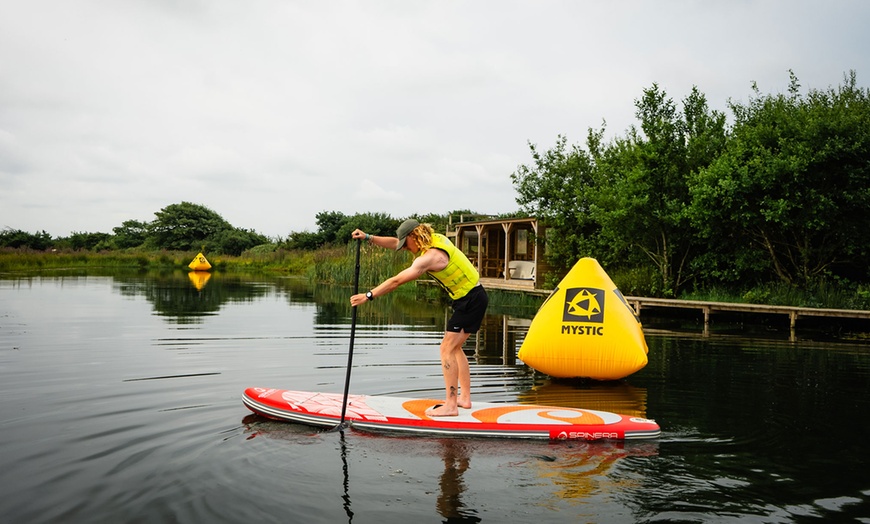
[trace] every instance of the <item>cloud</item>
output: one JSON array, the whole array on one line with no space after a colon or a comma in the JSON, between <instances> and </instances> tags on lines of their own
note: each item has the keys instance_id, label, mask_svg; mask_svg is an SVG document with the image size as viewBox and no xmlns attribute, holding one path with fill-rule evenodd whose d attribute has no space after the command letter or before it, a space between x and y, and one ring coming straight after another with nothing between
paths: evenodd
<instances>
[{"instance_id":1,"label":"cloud","mask_svg":"<svg viewBox=\"0 0 870 524\"><path fill-rule=\"evenodd\" d=\"M739 1L724 3L647 2L589 3L556 1L409 2L397 0L300 2L296 1L164 0L79 1L35 0L2 4L0 15L0 225L67 236L71 231L110 231L126 219L151 220L155 211L184 200L207 205L235 225L275 236L313 228L318 211L385 212L395 217L469 209L483 213L505 213L517 210L510 174L530 159L528 142L548 149L562 133L573 143L582 143L588 129L606 122L609 135L621 135L635 122L633 103L654 81L678 101L696 84L714 109L727 111L727 99L746 99L755 80L763 93L787 89L790 68L806 88L838 85L847 70L857 69L859 82L868 71L870 39L864 27L870 4L857 0L820 4L806 0Z\"/></svg>"},{"instance_id":2,"label":"cloud","mask_svg":"<svg viewBox=\"0 0 870 524\"><path fill-rule=\"evenodd\" d=\"M403 194L397 191L386 189L374 182L368 179L360 181L353 196L353 198L371 202L375 206L380 206L387 202L394 201L398 201L403 198Z\"/></svg>"}]
</instances>

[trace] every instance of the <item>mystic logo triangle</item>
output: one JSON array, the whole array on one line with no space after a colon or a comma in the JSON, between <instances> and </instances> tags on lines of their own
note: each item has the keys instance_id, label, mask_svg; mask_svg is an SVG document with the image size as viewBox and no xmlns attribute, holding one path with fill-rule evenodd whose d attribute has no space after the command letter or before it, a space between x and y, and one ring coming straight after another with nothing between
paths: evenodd
<instances>
[{"instance_id":1,"label":"mystic logo triangle","mask_svg":"<svg viewBox=\"0 0 870 524\"><path fill-rule=\"evenodd\" d=\"M566 290L564 310L563 311L563 322L571 322L604 323L604 309L605 293L603 289L587 288L572 288Z\"/></svg>"}]
</instances>

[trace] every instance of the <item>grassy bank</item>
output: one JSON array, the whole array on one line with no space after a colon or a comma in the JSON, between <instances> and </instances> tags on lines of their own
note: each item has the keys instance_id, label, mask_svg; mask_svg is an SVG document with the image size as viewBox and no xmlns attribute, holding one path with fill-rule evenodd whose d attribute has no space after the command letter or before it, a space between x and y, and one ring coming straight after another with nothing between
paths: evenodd
<instances>
[{"instance_id":1,"label":"grassy bank","mask_svg":"<svg viewBox=\"0 0 870 524\"><path fill-rule=\"evenodd\" d=\"M839 309L870 310L870 289L865 285L849 286L839 286L821 280L808 288L800 288L782 283L770 283L756 286L739 292L717 289L685 293L681 298L688 300L761 304L802 307Z\"/></svg>"},{"instance_id":2,"label":"grassy bank","mask_svg":"<svg viewBox=\"0 0 870 524\"><path fill-rule=\"evenodd\" d=\"M56 269L119 268L160 269L185 269L198 253L158 251L160 252L120 251L99 252L95 253L82 251L57 251L47 252L23 250L2 250L0 254L0 273L17 273ZM263 253L251 252L238 257L219 255L206 257L214 268L222 271L273 272L285 274L306 275L313 266L314 255L309 252L277 250Z\"/></svg>"},{"instance_id":3,"label":"grassy bank","mask_svg":"<svg viewBox=\"0 0 870 524\"><path fill-rule=\"evenodd\" d=\"M820 278L809 285L800 287L782 282L748 283L740 287L728 288L693 289L684 291L675 296L660 289L660 280L652 270L634 269L609 271L609 276L625 296L660 297L687 300L803 307L842 309L870 310L870 285Z\"/></svg>"}]
</instances>

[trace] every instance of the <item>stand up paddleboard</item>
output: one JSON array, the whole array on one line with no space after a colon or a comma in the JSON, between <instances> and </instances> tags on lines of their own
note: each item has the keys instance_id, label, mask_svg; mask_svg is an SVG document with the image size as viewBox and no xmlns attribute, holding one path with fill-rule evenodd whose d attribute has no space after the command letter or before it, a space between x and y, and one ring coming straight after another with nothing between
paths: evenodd
<instances>
[{"instance_id":1,"label":"stand up paddleboard","mask_svg":"<svg viewBox=\"0 0 870 524\"><path fill-rule=\"evenodd\" d=\"M657 438L660 434L660 428L653 420L601 411L550 406L475 402L471 409L460 408L459 416L452 417L429 417L424 414L426 410L440 401L429 399L417 399L383 396L349 395L344 419L352 428L376 432L390 432L434 436L489 437L564 440L620 440ZM340 423L344 398L342 394L294 391L253 387L245 390L242 400L246 407L255 413L268 418L323 427L335 427Z\"/></svg>"}]
</instances>

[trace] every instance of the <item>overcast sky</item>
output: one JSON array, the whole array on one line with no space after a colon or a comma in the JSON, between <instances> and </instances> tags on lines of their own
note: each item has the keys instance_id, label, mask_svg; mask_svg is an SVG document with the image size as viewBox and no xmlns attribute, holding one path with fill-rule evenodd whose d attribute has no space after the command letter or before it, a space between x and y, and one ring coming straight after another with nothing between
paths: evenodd
<instances>
[{"instance_id":1,"label":"overcast sky","mask_svg":"<svg viewBox=\"0 0 870 524\"><path fill-rule=\"evenodd\" d=\"M0 227L65 236L75 232L108 232L128 219L150 222L162 207L186 201L207 206L236 226L280 238L294 231L316 231L315 215L321 211L386 213L396 218L468 208L481 213L504 213L518 210L510 175L521 164L530 164L529 142L549 150L561 133L572 144L583 144L588 128L607 122L607 137L621 136L636 123L634 101L655 82L678 103L697 85L713 109L727 111L727 100L749 101L753 80L764 94L786 92L791 68L805 89L839 86L847 72L855 69L860 87L870 80L870 0L589 1L227 0L0 0Z\"/></svg>"}]
</instances>

